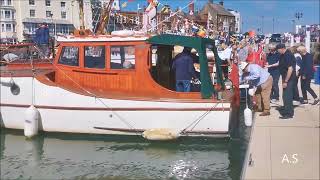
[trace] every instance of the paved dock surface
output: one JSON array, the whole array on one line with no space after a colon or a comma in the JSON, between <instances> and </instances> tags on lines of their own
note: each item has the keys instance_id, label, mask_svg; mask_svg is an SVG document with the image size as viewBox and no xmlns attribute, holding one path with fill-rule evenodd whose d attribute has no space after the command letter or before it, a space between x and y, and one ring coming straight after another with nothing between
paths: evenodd
<instances>
[{"instance_id":1,"label":"paved dock surface","mask_svg":"<svg viewBox=\"0 0 320 180\"><path fill-rule=\"evenodd\" d=\"M273 179L277 180L288 179L305 179L316 180L320 179L319 170L320 169L319 162L320 161L319 154L320 120L319 116L320 110L320 105L306 105L295 107L295 115L293 119L287 120L278 119L280 115L275 106L281 105L282 101L278 105L274 104L271 112L271 116L265 117L258 116L256 112L254 122L252 128L251 136L244 166L243 167L242 179L253 180L261 179L262 180ZM319 95L320 91L319 85L312 84L311 86L315 92ZM313 102L313 100L308 93L309 98L309 102Z\"/></svg>"}]
</instances>

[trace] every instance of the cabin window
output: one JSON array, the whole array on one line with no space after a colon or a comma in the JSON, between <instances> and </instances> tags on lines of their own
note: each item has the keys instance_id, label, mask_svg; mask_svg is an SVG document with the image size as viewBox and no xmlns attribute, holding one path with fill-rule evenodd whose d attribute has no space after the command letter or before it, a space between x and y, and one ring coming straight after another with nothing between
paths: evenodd
<instances>
[{"instance_id":1,"label":"cabin window","mask_svg":"<svg viewBox=\"0 0 320 180\"><path fill-rule=\"evenodd\" d=\"M152 46L151 49L151 66L154 67L157 65L158 56L157 51L157 46Z\"/></svg>"},{"instance_id":2,"label":"cabin window","mask_svg":"<svg viewBox=\"0 0 320 180\"><path fill-rule=\"evenodd\" d=\"M112 46L111 49L111 60L110 65L111 69L135 69L135 47L133 46Z\"/></svg>"},{"instance_id":3,"label":"cabin window","mask_svg":"<svg viewBox=\"0 0 320 180\"><path fill-rule=\"evenodd\" d=\"M105 47L103 46L85 46L85 51L84 66L87 68L91 68L104 69L105 67Z\"/></svg>"},{"instance_id":4,"label":"cabin window","mask_svg":"<svg viewBox=\"0 0 320 180\"><path fill-rule=\"evenodd\" d=\"M62 48L62 52L60 56L59 63L60 64L72 66L79 66L79 49L80 48L71 46L67 46Z\"/></svg>"}]
</instances>

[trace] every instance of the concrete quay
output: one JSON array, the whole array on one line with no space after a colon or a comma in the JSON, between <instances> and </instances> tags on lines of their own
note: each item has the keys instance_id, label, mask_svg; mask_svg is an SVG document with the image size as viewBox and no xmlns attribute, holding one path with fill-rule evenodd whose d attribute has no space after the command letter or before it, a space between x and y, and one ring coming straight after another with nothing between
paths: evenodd
<instances>
[{"instance_id":1,"label":"concrete quay","mask_svg":"<svg viewBox=\"0 0 320 180\"><path fill-rule=\"evenodd\" d=\"M279 180L289 179L300 180L304 179L315 180L320 180L319 163L320 159L319 155L320 139L320 120L319 116L320 112L320 105L302 105L295 108L295 114L293 119L287 120L278 119L280 115L276 108L276 107L282 105L282 101L278 104L272 104L271 116L263 117L259 116L256 112L252 127L250 141L248 147L245 161L243 167L242 175L241 179L250 180L266 180L270 179ZM320 94L320 86L312 83L311 86L318 95ZM314 101L308 93L309 99L309 103Z\"/></svg>"}]
</instances>

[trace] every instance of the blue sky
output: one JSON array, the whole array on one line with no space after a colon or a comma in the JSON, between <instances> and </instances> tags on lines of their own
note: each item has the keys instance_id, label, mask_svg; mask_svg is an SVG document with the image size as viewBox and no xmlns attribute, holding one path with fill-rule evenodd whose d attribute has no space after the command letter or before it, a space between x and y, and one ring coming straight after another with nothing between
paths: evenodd
<instances>
[{"instance_id":1,"label":"blue sky","mask_svg":"<svg viewBox=\"0 0 320 180\"><path fill-rule=\"evenodd\" d=\"M262 27L262 16L264 16L263 24L264 33L272 33L273 29L273 18L275 19L274 24L274 28L275 32L287 32L293 30L293 24L292 20L296 20L296 24L319 24L320 22L319 18L320 14L319 9L319 0L224 0L224 7L236 10L240 12L243 19L243 31L246 31L254 29L255 30ZM178 7L183 7L187 5L191 0L157 0L162 4L169 4L174 10ZM128 2L127 8L123 8L123 10L136 10L139 3L141 7L147 4L147 0L132 0L132 2ZM195 7L201 9L209 0L196 0ZM303 17L298 21L294 16L295 12L299 12L303 13ZM126 2L129 0L120 0L120 3ZM213 0L215 4L221 0Z\"/></svg>"}]
</instances>

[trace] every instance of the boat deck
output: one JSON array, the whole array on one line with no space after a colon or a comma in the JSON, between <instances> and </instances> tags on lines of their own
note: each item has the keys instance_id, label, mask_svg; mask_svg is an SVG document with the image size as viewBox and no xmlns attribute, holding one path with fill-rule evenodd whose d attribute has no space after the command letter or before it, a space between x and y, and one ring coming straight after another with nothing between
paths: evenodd
<instances>
[{"instance_id":1,"label":"boat deck","mask_svg":"<svg viewBox=\"0 0 320 180\"><path fill-rule=\"evenodd\" d=\"M319 172L320 167L319 164L320 131L319 105L313 105L300 106L295 108L295 115L293 119L289 120L285 120L279 119L280 113L274 108L278 105L274 105L271 111L271 116L267 117L263 117L256 115L256 117L252 127L251 137L243 170L242 179L255 180L261 179L265 180L270 179L320 179ZM320 92L320 85L311 84L313 89L319 96ZM309 96L309 101L313 102L312 98Z\"/></svg>"},{"instance_id":2,"label":"boat deck","mask_svg":"<svg viewBox=\"0 0 320 180\"><path fill-rule=\"evenodd\" d=\"M44 61L43 60L35 61L35 62L33 65L33 66L29 63L18 62L16 63L12 63L8 65L0 66L0 77L29 77L33 76L33 72L32 70L33 68L36 74L36 75L45 74L49 73L54 71L54 66L48 60Z\"/></svg>"}]
</instances>

